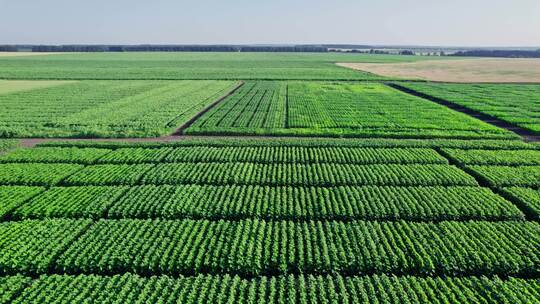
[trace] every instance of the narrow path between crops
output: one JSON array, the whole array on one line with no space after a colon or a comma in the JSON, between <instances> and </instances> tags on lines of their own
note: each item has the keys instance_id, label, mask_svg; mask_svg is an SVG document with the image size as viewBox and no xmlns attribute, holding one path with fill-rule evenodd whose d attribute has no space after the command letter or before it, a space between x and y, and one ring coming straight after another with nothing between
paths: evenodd
<instances>
[{"instance_id":1,"label":"narrow path between crops","mask_svg":"<svg viewBox=\"0 0 540 304\"><path fill-rule=\"evenodd\" d=\"M540 136L531 131L525 129L495 117L451 102L446 100L423 93L417 91L400 85L396 83L384 83L388 86L408 94L416 96L439 104L447 107L455 111L457 111L473 117L500 128L502 128L512 132L522 137L523 140L529 142L536 142L540 141Z\"/></svg>"},{"instance_id":2,"label":"narrow path between crops","mask_svg":"<svg viewBox=\"0 0 540 304\"><path fill-rule=\"evenodd\" d=\"M191 126L193 123L203 115L216 106L224 100L232 95L246 83L244 81L240 81L237 86L224 95L222 96L199 112L177 129L175 130L171 136L166 136L168 137L172 137L182 135L184 130Z\"/></svg>"}]
</instances>

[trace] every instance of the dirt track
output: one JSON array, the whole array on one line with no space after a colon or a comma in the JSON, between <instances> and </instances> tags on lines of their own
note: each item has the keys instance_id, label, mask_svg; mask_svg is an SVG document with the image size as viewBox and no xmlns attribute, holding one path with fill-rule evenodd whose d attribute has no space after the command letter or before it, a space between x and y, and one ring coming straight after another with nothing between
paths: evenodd
<instances>
[{"instance_id":1,"label":"dirt track","mask_svg":"<svg viewBox=\"0 0 540 304\"><path fill-rule=\"evenodd\" d=\"M336 63L340 66L357 70L365 71L383 76L446 82L473 83L480 83L484 82L497 83L540 83L540 59L487 58L475 59L445 60L432 60L404 63L385 63L381 64L371 63Z\"/></svg>"}]
</instances>

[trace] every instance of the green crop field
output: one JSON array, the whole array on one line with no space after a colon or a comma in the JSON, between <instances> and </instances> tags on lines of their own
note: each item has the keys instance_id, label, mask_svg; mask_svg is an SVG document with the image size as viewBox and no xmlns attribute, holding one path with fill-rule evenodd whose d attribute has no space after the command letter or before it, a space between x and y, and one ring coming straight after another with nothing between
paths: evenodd
<instances>
[{"instance_id":1,"label":"green crop field","mask_svg":"<svg viewBox=\"0 0 540 304\"><path fill-rule=\"evenodd\" d=\"M504 84L493 85L479 84L472 85L458 84L403 84L408 88L453 102L498 118L536 133L540 135L540 85L526 85Z\"/></svg>"},{"instance_id":2,"label":"green crop field","mask_svg":"<svg viewBox=\"0 0 540 304\"><path fill-rule=\"evenodd\" d=\"M8 137L149 137L169 134L218 98L233 89L238 84L231 81L100 81L50 82L21 88L18 81L7 81L3 83L8 87L10 82L19 90L3 93L0 89L0 102L4 110L0 113L0 135Z\"/></svg>"},{"instance_id":3,"label":"green crop field","mask_svg":"<svg viewBox=\"0 0 540 304\"><path fill-rule=\"evenodd\" d=\"M482 118L391 87L384 77L338 67L335 62L403 62L423 60L427 57L355 54L257 53L71 53L21 57L0 57L0 175L0 303L494 303L540 303L540 147L535 136L523 137L520 132ZM404 83L399 84L493 116L533 132L538 114L536 85Z\"/></svg>"},{"instance_id":4,"label":"green crop field","mask_svg":"<svg viewBox=\"0 0 540 304\"><path fill-rule=\"evenodd\" d=\"M381 84L298 82L248 82L233 94L204 115L186 130L186 134L251 135L285 135L308 136L360 137L455 138L512 138L512 134L491 125L423 99L411 96Z\"/></svg>"},{"instance_id":5,"label":"green crop field","mask_svg":"<svg viewBox=\"0 0 540 304\"><path fill-rule=\"evenodd\" d=\"M60 54L49 56L8 57L0 58L0 79L160 79L164 80L193 79L308 79L348 80L385 79L383 77L367 73L354 71L335 65L336 62L360 62L381 63L404 62L422 60L422 57L382 55L348 54L270 53L110 53L105 54L95 53L85 54Z\"/></svg>"}]
</instances>

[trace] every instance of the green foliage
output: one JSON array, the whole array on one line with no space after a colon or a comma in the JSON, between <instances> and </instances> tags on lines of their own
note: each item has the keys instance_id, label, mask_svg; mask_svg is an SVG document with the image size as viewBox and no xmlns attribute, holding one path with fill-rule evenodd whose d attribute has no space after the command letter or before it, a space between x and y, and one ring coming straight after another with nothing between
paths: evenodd
<instances>
[{"instance_id":1,"label":"green foliage","mask_svg":"<svg viewBox=\"0 0 540 304\"><path fill-rule=\"evenodd\" d=\"M31 279L20 275L15 275L17 276L0 277L0 303L2 304L6 303L10 303L17 295L20 292L27 286L30 285Z\"/></svg>"},{"instance_id":2,"label":"green foliage","mask_svg":"<svg viewBox=\"0 0 540 304\"><path fill-rule=\"evenodd\" d=\"M515 167L503 166L467 166L467 169L473 174L490 185L496 187L516 186L531 187L540 187L540 166L519 166Z\"/></svg>"},{"instance_id":3,"label":"green foliage","mask_svg":"<svg viewBox=\"0 0 540 304\"><path fill-rule=\"evenodd\" d=\"M181 219L185 217L211 219L234 219L253 218L287 220L312 220L319 219L350 220L354 219L373 220L388 220L399 219L423 221L456 219L457 220L478 219L503 220L520 220L524 217L520 210L510 203L486 188L472 187L380 187L376 186L356 187L346 186L333 188L303 187L235 186L194 185L172 186L168 185L158 186L149 185L130 188L125 195L108 210L108 218L139 218L143 219L156 218ZM47 192L34 200L48 197ZM95 203L88 203L94 208ZM42 200L44 205L50 204Z\"/></svg>"},{"instance_id":4,"label":"green foliage","mask_svg":"<svg viewBox=\"0 0 540 304\"><path fill-rule=\"evenodd\" d=\"M19 162L24 163L33 162L48 163L65 162L85 164L92 164L99 158L110 152L108 149L94 148L59 147L36 147L34 148L20 148L0 157L0 163L12 162Z\"/></svg>"},{"instance_id":5,"label":"green foliage","mask_svg":"<svg viewBox=\"0 0 540 304\"><path fill-rule=\"evenodd\" d=\"M5 137L149 137L169 134L219 97L230 91L237 83L228 81L89 81L71 82L56 86L31 90L0 94L0 103L2 107L0 114L0 136Z\"/></svg>"},{"instance_id":6,"label":"green foliage","mask_svg":"<svg viewBox=\"0 0 540 304\"><path fill-rule=\"evenodd\" d=\"M237 91L197 120L185 132L189 134L273 135L356 137L434 138L490 138L500 139L516 137L511 133L429 101L400 92L382 84L366 83L278 82L249 82Z\"/></svg>"},{"instance_id":7,"label":"green foliage","mask_svg":"<svg viewBox=\"0 0 540 304\"><path fill-rule=\"evenodd\" d=\"M533 143L527 143L520 140L470 140L448 139L391 139L379 138L347 139L325 138L294 138L278 137L274 138L268 137L242 137L232 138L228 137L214 138L198 137L200 138L187 138L180 141L164 142L140 142L112 141L53 141L40 143L38 146L43 147L90 147L112 149L145 147L150 148L181 147L198 147L202 146L217 147L338 147L361 148L434 148L477 149L494 150L515 150L540 149L540 145Z\"/></svg>"},{"instance_id":8,"label":"green foliage","mask_svg":"<svg viewBox=\"0 0 540 304\"><path fill-rule=\"evenodd\" d=\"M510 187L502 189L512 200L512 201L516 202L521 209L524 210L534 218L540 221L540 189L525 188L517 187Z\"/></svg>"},{"instance_id":9,"label":"green foliage","mask_svg":"<svg viewBox=\"0 0 540 304\"><path fill-rule=\"evenodd\" d=\"M382 164L376 165L327 164L286 164L226 163L178 163L176 164L158 164L147 172L142 179L142 184L218 184L222 185L231 184L278 185L319 186L362 185L420 186L443 185L456 185L473 186L478 184L473 178L454 166L442 165L386 165ZM91 181L101 184L106 184L108 179L98 178ZM113 170L113 165L108 166Z\"/></svg>"},{"instance_id":10,"label":"green foliage","mask_svg":"<svg viewBox=\"0 0 540 304\"><path fill-rule=\"evenodd\" d=\"M13 304L32 303L76 303L84 301L94 303L156 303L167 304L184 303L188 304L203 303L290 303L297 299L298 303L450 303L454 304L469 303L540 303L539 296L540 281L536 279L523 279L511 278L503 280L496 277L432 278L426 277L377 275L344 277L339 275L325 276L283 276L246 279L229 275L202 275L173 278L166 276L144 278L134 274L126 274L107 277L95 275L52 275L40 277L15 300ZM14 283L25 279L17 277L8 277Z\"/></svg>"},{"instance_id":11,"label":"green foliage","mask_svg":"<svg viewBox=\"0 0 540 304\"><path fill-rule=\"evenodd\" d=\"M14 148L18 145L19 141L20 140L10 139L0 139L0 156L4 154L7 151Z\"/></svg>"},{"instance_id":12,"label":"green foliage","mask_svg":"<svg viewBox=\"0 0 540 304\"><path fill-rule=\"evenodd\" d=\"M106 155L99 160L100 163L108 163L119 164L126 163L130 164L145 163L158 163L162 161L173 149L171 147L155 148L137 148L120 148Z\"/></svg>"},{"instance_id":13,"label":"green foliage","mask_svg":"<svg viewBox=\"0 0 540 304\"><path fill-rule=\"evenodd\" d=\"M532 222L446 222L436 223L390 222L362 222L311 221L303 222L250 220L230 221L186 220L178 221L147 220L99 220L87 232L72 243L56 262L55 268L70 273L116 273L133 272L145 274L188 274L202 272L253 275L297 273L307 274L350 273L434 274L445 275L538 275L540 224Z\"/></svg>"},{"instance_id":14,"label":"green foliage","mask_svg":"<svg viewBox=\"0 0 540 304\"><path fill-rule=\"evenodd\" d=\"M0 223L0 266L0 274L16 274L21 272L42 274L48 272L52 263L58 255L62 253L69 246L73 243L78 235L87 228L90 222L82 220L63 220L48 220L38 221L32 220L17 222L10 222Z\"/></svg>"},{"instance_id":15,"label":"green foliage","mask_svg":"<svg viewBox=\"0 0 540 304\"><path fill-rule=\"evenodd\" d=\"M0 58L0 78L9 79L143 79L151 80L194 79L329 79L353 80L374 79L384 79L384 77L340 67L334 64L338 62L401 62L417 60L421 60L429 57L413 56L314 53L223 53L153 52L149 53L139 52L130 53L86 53L58 54L54 56L37 56Z\"/></svg>"},{"instance_id":16,"label":"green foliage","mask_svg":"<svg viewBox=\"0 0 540 304\"><path fill-rule=\"evenodd\" d=\"M140 179L143 174L153 167L153 165L147 164L127 165L129 164L121 164L117 165L99 165L89 166L66 178L62 183L66 185L79 185L83 186L90 185L123 185L136 184Z\"/></svg>"},{"instance_id":17,"label":"green foliage","mask_svg":"<svg viewBox=\"0 0 540 304\"><path fill-rule=\"evenodd\" d=\"M402 149L398 148L392 149L358 148L334 147L285 147L202 147L176 148L164 158L164 162L244 162L267 163L322 163L345 164L409 164L413 163L424 164L446 164L447 160L441 156L436 151L429 149Z\"/></svg>"},{"instance_id":18,"label":"green foliage","mask_svg":"<svg viewBox=\"0 0 540 304\"><path fill-rule=\"evenodd\" d=\"M540 165L540 150L469 150L447 149L442 149L443 153L461 164L488 165L505 165L509 166L530 165Z\"/></svg>"},{"instance_id":19,"label":"green foliage","mask_svg":"<svg viewBox=\"0 0 540 304\"><path fill-rule=\"evenodd\" d=\"M444 99L490 115L534 132L540 135L540 116L537 111L540 107L540 85L498 84L446 84L424 83L399 83L404 86L429 95Z\"/></svg>"},{"instance_id":20,"label":"green foliage","mask_svg":"<svg viewBox=\"0 0 540 304\"><path fill-rule=\"evenodd\" d=\"M9 163L5 164L0 164L0 185L16 185L39 186L50 186L56 184L68 176L83 168L83 165L69 164L54 164L32 163Z\"/></svg>"},{"instance_id":21,"label":"green foliage","mask_svg":"<svg viewBox=\"0 0 540 304\"><path fill-rule=\"evenodd\" d=\"M52 217L71 218L98 218L104 215L106 211L125 190L125 188L119 187L106 187L88 186L86 187L54 187L35 197L26 204L20 207L13 212L14 218L48 218Z\"/></svg>"},{"instance_id":22,"label":"green foliage","mask_svg":"<svg viewBox=\"0 0 540 304\"><path fill-rule=\"evenodd\" d=\"M444 164L448 161L432 149L413 149L395 148L391 149L334 147L229 147L196 146L195 147L157 148L122 148L114 151L101 158L98 162L105 163L149 163L172 162L217 162L221 163L230 162L277 163L313 163L372 164L383 163L390 164L394 163L403 164L416 163L431 164Z\"/></svg>"},{"instance_id":23,"label":"green foliage","mask_svg":"<svg viewBox=\"0 0 540 304\"><path fill-rule=\"evenodd\" d=\"M10 211L24 203L25 201L34 196L40 192L44 190L44 188L38 187L14 186L0 186L0 218L1 218L8 214Z\"/></svg>"}]
</instances>

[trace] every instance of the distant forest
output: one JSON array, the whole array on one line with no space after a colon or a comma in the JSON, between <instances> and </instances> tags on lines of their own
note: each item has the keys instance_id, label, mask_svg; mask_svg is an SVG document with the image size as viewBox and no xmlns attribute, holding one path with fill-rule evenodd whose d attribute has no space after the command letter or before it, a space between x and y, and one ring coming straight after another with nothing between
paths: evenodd
<instances>
[{"instance_id":1,"label":"distant forest","mask_svg":"<svg viewBox=\"0 0 540 304\"><path fill-rule=\"evenodd\" d=\"M328 48L324 46L314 45L275 46L255 46L233 45L0 45L0 51L9 52L23 51L40 52L328 52Z\"/></svg>"},{"instance_id":2,"label":"distant forest","mask_svg":"<svg viewBox=\"0 0 540 304\"><path fill-rule=\"evenodd\" d=\"M514 58L540 58L540 49L538 50L480 50L458 51L450 56L463 56L484 57L491 57Z\"/></svg>"},{"instance_id":3,"label":"distant forest","mask_svg":"<svg viewBox=\"0 0 540 304\"><path fill-rule=\"evenodd\" d=\"M522 50L472 49L466 50L420 47L411 47L407 50L400 47L390 47L344 44L321 44L319 45L285 45L281 46L277 45L0 45L0 52L16 52L20 51L33 52L315 52L319 53L328 52L354 53L385 54L413 55L422 54L445 56L499 57L512 58L540 58L540 50Z\"/></svg>"}]
</instances>

